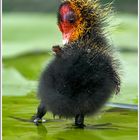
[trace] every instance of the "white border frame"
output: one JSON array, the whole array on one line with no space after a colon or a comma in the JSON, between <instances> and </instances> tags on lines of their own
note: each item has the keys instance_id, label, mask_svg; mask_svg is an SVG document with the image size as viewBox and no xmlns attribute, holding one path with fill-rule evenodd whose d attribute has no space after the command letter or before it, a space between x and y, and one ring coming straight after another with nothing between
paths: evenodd
<instances>
[{"instance_id":1,"label":"white border frame","mask_svg":"<svg viewBox=\"0 0 140 140\"><path fill-rule=\"evenodd\" d=\"M2 140L2 0L0 0L0 18L1 16L0 23L0 58L1 58L0 62L0 66L1 70L0 68L0 75L1 73L0 77L1 81L0 79L0 86L1 84L0 91L0 139Z\"/></svg>"},{"instance_id":2,"label":"white border frame","mask_svg":"<svg viewBox=\"0 0 140 140\"><path fill-rule=\"evenodd\" d=\"M1 18L0 23L0 56L1 60L0 61L0 65L1 69L0 70L0 75L1 73L0 77L1 81L0 79L0 87L1 85L0 92L0 140L2 140L2 0L0 0L0 14ZM139 83L140 76L139 72L140 68L139 62L140 58L140 51L139 46L140 48L140 44L139 40L140 41L139 37L140 29L140 21L139 23L140 17L139 18L140 14L140 4L139 0L138 1L138 140L140 140L140 136L139 138L140 134L139 135L140 128L139 130L140 124L139 125L140 115L140 111L139 113L140 109L140 102L139 104L140 95L139 90L140 92L139 86L140 88L140 81Z\"/></svg>"},{"instance_id":3,"label":"white border frame","mask_svg":"<svg viewBox=\"0 0 140 140\"><path fill-rule=\"evenodd\" d=\"M139 15L140 17L140 9L139 8L140 4L139 0L138 1L138 140L140 140L140 133L139 135L140 131L139 133L140 129L139 130L140 126L140 123L139 125L140 117L140 111L139 113L140 109L140 105L139 101L140 97L140 91L139 86L140 88L140 81L139 83L140 76L139 72L140 68L139 62L140 58L140 53L139 55L140 51L140 48L139 50L140 44L139 40L140 42L139 36L140 30L140 26L139 22L140 18Z\"/></svg>"}]
</instances>

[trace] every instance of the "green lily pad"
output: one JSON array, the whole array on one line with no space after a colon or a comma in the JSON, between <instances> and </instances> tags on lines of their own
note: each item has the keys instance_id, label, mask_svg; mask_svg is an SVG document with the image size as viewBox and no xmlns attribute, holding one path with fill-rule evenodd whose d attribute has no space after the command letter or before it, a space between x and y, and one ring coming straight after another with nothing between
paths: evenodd
<instances>
[{"instance_id":1,"label":"green lily pad","mask_svg":"<svg viewBox=\"0 0 140 140\"><path fill-rule=\"evenodd\" d=\"M36 110L38 103L35 96L29 95L28 96L18 97L6 97L8 96L3 97L3 126L2 124L3 130L3 140L19 140L17 139L24 140L47 140L93 140L91 139L98 140L137 140L138 134L138 128L137 111L120 109L114 108L104 109L97 114L93 115L95 116L86 117L85 120L86 127L83 129L76 129L73 125L72 127L74 120L72 119L63 119L65 118L60 119L56 116L55 120L54 121L53 116L51 113L47 113L45 117L43 117L47 119L47 123L43 123L43 125L37 126L36 126L31 122L31 117L36 111Z\"/></svg>"},{"instance_id":2,"label":"green lily pad","mask_svg":"<svg viewBox=\"0 0 140 140\"><path fill-rule=\"evenodd\" d=\"M3 57L8 57L15 56L28 53L29 52L31 52L35 50L40 51L47 51L51 49L53 45L55 45L61 42L61 34L57 26L57 20L56 15L50 14L35 14L28 13L21 14L15 13L12 13L8 14L3 14Z\"/></svg>"},{"instance_id":3,"label":"green lily pad","mask_svg":"<svg viewBox=\"0 0 140 140\"><path fill-rule=\"evenodd\" d=\"M118 95L114 95L112 99L113 102L125 103L134 104L138 104L138 61L137 57L138 57L136 53L122 53L121 56L120 60L122 61L122 74L121 78L122 84L120 93Z\"/></svg>"},{"instance_id":4,"label":"green lily pad","mask_svg":"<svg viewBox=\"0 0 140 140\"><path fill-rule=\"evenodd\" d=\"M122 84L120 94L112 96L111 102L123 103L132 104L137 104L138 102L138 90L137 79L138 75L137 70L138 70L137 61L137 54L135 53L121 53L121 57L120 59L122 62ZM20 56L18 57L8 58L3 59L5 69L6 68L16 68L26 79L31 80L38 81L40 75L42 70L46 67L47 63L49 63L52 58L52 57L51 53L48 53L44 54L33 54Z\"/></svg>"},{"instance_id":5,"label":"green lily pad","mask_svg":"<svg viewBox=\"0 0 140 140\"><path fill-rule=\"evenodd\" d=\"M47 51L52 49L51 48L52 46L58 44L62 44L62 37L60 32L57 26L57 21L56 14L40 14L34 13L36 14L26 13L21 14L15 13L9 13L7 14L3 14L3 57L8 57L15 56L23 54L37 50ZM112 25L114 26L115 23L115 28L111 29L110 34L111 35L113 44L119 48L125 47L126 48L137 49L138 32L137 17L136 15L126 14L119 14L114 16ZM109 29L110 31L110 26Z\"/></svg>"},{"instance_id":6,"label":"green lily pad","mask_svg":"<svg viewBox=\"0 0 140 140\"><path fill-rule=\"evenodd\" d=\"M2 78L3 76L3 82L2 86L3 90L3 95L6 96L4 95L9 96L22 96L28 94L30 92L35 91L37 87L37 83L35 81L31 81L27 80L16 70L11 68L12 69L3 69Z\"/></svg>"},{"instance_id":7,"label":"green lily pad","mask_svg":"<svg viewBox=\"0 0 140 140\"><path fill-rule=\"evenodd\" d=\"M137 49L138 45L138 19L137 15L125 14L119 14L114 16L112 21L114 25L115 26L111 32L112 41L114 45L118 48L135 49Z\"/></svg>"},{"instance_id":8,"label":"green lily pad","mask_svg":"<svg viewBox=\"0 0 140 140\"><path fill-rule=\"evenodd\" d=\"M50 60L51 57L52 59L52 54L48 52L49 53L37 54L39 53L35 54L29 54L23 55L16 57L8 58L4 58L3 61L4 63L3 64L5 68L13 68L13 67L19 71L25 78L29 80L33 80L37 81L39 79L40 75L40 74L44 68Z\"/></svg>"}]
</instances>

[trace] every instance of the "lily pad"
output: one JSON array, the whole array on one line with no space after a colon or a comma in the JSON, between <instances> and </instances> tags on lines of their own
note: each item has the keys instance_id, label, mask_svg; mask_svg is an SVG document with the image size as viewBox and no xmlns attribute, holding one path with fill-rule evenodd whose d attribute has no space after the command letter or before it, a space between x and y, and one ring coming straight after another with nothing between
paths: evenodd
<instances>
[{"instance_id":1,"label":"lily pad","mask_svg":"<svg viewBox=\"0 0 140 140\"><path fill-rule=\"evenodd\" d=\"M56 15L52 14L40 14L34 13L36 14L30 13L26 14L26 13L21 14L15 13L11 13L9 14L3 14L3 57L8 57L15 56L28 53L29 52L31 52L35 50L47 51L51 49L53 45L55 45L59 43L61 43L61 34L57 26L56 21L57 20Z\"/></svg>"},{"instance_id":2,"label":"lily pad","mask_svg":"<svg viewBox=\"0 0 140 140\"><path fill-rule=\"evenodd\" d=\"M121 57L120 59L122 62L122 84L120 94L112 96L111 102L123 103L132 104L137 104L138 102L138 88L137 79L138 75L137 70L138 70L137 59L137 54L135 53L121 53ZM5 58L3 60L5 69L6 68L14 68L18 70L25 78L29 80L33 80L38 81L40 75L42 70L46 67L47 63L49 63L52 58L52 57L51 53L48 53L44 54L34 54L18 56L19 57Z\"/></svg>"},{"instance_id":3,"label":"lily pad","mask_svg":"<svg viewBox=\"0 0 140 140\"><path fill-rule=\"evenodd\" d=\"M44 68L45 66L46 68L47 62L48 64L51 57L52 59L52 54L48 52L46 53L41 54L37 52L38 53L33 54L29 54L23 55L16 57L8 58L4 58L3 61L4 63L3 64L4 68L14 68L18 70L25 78L29 80L33 80L37 81L39 79L40 75L40 74Z\"/></svg>"},{"instance_id":4,"label":"lily pad","mask_svg":"<svg viewBox=\"0 0 140 140\"><path fill-rule=\"evenodd\" d=\"M5 95L8 96L22 96L28 94L28 93L36 90L37 86L37 85L36 81L31 81L27 80L15 69L9 68L11 69L3 69L2 78L3 76L3 86L2 84L3 92L4 97Z\"/></svg>"},{"instance_id":5,"label":"lily pad","mask_svg":"<svg viewBox=\"0 0 140 140\"><path fill-rule=\"evenodd\" d=\"M3 140L19 140L17 139L24 140L47 140L93 140L91 139L98 140L137 140L138 134L138 128L137 111L129 110L114 108L104 109L97 114L93 115L95 116L86 117L85 120L86 127L83 129L78 129L73 126L74 119L67 119L67 120L64 118L60 119L56 116L55 120L54 121L53 116L51 113L47 113L45 117L43 117L47 119L47 122L39 126L35 126L31 121L31 116L35 113L38 103L35 97L36 96L28 95L28 96L18 97L3 97L3 114L2 112L3 118Z\"/></svg>"},{"instance_id":6,"label":"lily pad","mask_svg":"<svg viewBox=\"0 0 140 140\"><path fill-rule=\"evenodd\" d=\"M40 14L34 13L36 14L26 13L21 14L15 13L9 13L7 14L3 14L3 57L8 57L15 56L23 54L37 50L47 51L52 49L51 48L52 46L58 44L62 44L62 37L56 23L57 21L56 14ZM112 42L117 48L121 48L123 47L128 48L137 49L138 32L137 17L136 15L126 14L119 14L114 16L115 17L111 20L113 21L112 26L116 25L115 26L112 30L111 28L110 34L112 38ZM109 29L110 31L110 26Z\"/></svg>"}]
</instances>

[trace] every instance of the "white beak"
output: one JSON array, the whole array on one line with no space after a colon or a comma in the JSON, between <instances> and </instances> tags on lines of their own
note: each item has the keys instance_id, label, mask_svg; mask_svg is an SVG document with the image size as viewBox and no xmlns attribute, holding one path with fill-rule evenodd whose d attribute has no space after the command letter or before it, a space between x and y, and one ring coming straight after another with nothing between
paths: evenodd
<instances>
[{"instance_id":1,"label":"white beak","mask_svg":"<svg viewBox=\"0 0 140 140\"><path fill-rule=\"evenodd\" d=\"M67 44L68 43L68 39L63 39L63 45Z\"/></svg>"}]
</instances>

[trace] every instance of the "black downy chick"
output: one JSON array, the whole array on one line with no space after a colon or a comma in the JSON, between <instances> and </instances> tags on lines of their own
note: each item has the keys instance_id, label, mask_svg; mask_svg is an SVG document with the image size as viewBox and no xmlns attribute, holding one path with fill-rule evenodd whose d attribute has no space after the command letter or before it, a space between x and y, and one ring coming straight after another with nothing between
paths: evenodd
<instances>
[{"instance_id":1,"label":"black downy chick","mask_svg":"<svg viewBox=\"0 0 140 140\"><path fill-rule=\"evenodd\" d=\"M64 117L69 118L75 117L75 125L79 127L84 127L84 115L92 115L98 111L106 102L113 93L118 93L120 89L119 62L114 56L114 51L111 45L107 42L106 36L104 32L104 28L106 25L106 18L110 10L110 5L103 8L100 4L98 0L94 0L93 2L89 0L66 0L59 6L58 17L58 25L62 33L63 37L64 45L62 48L58 46L53 47L53 50L56 54L52 61L49 64L43 72L40 79L38 91L38 95L40 99L40 104L36 115L34 121L37 125L41 120L48 110L49 111L56 115Z\"/></svg>"}]
</instances>

